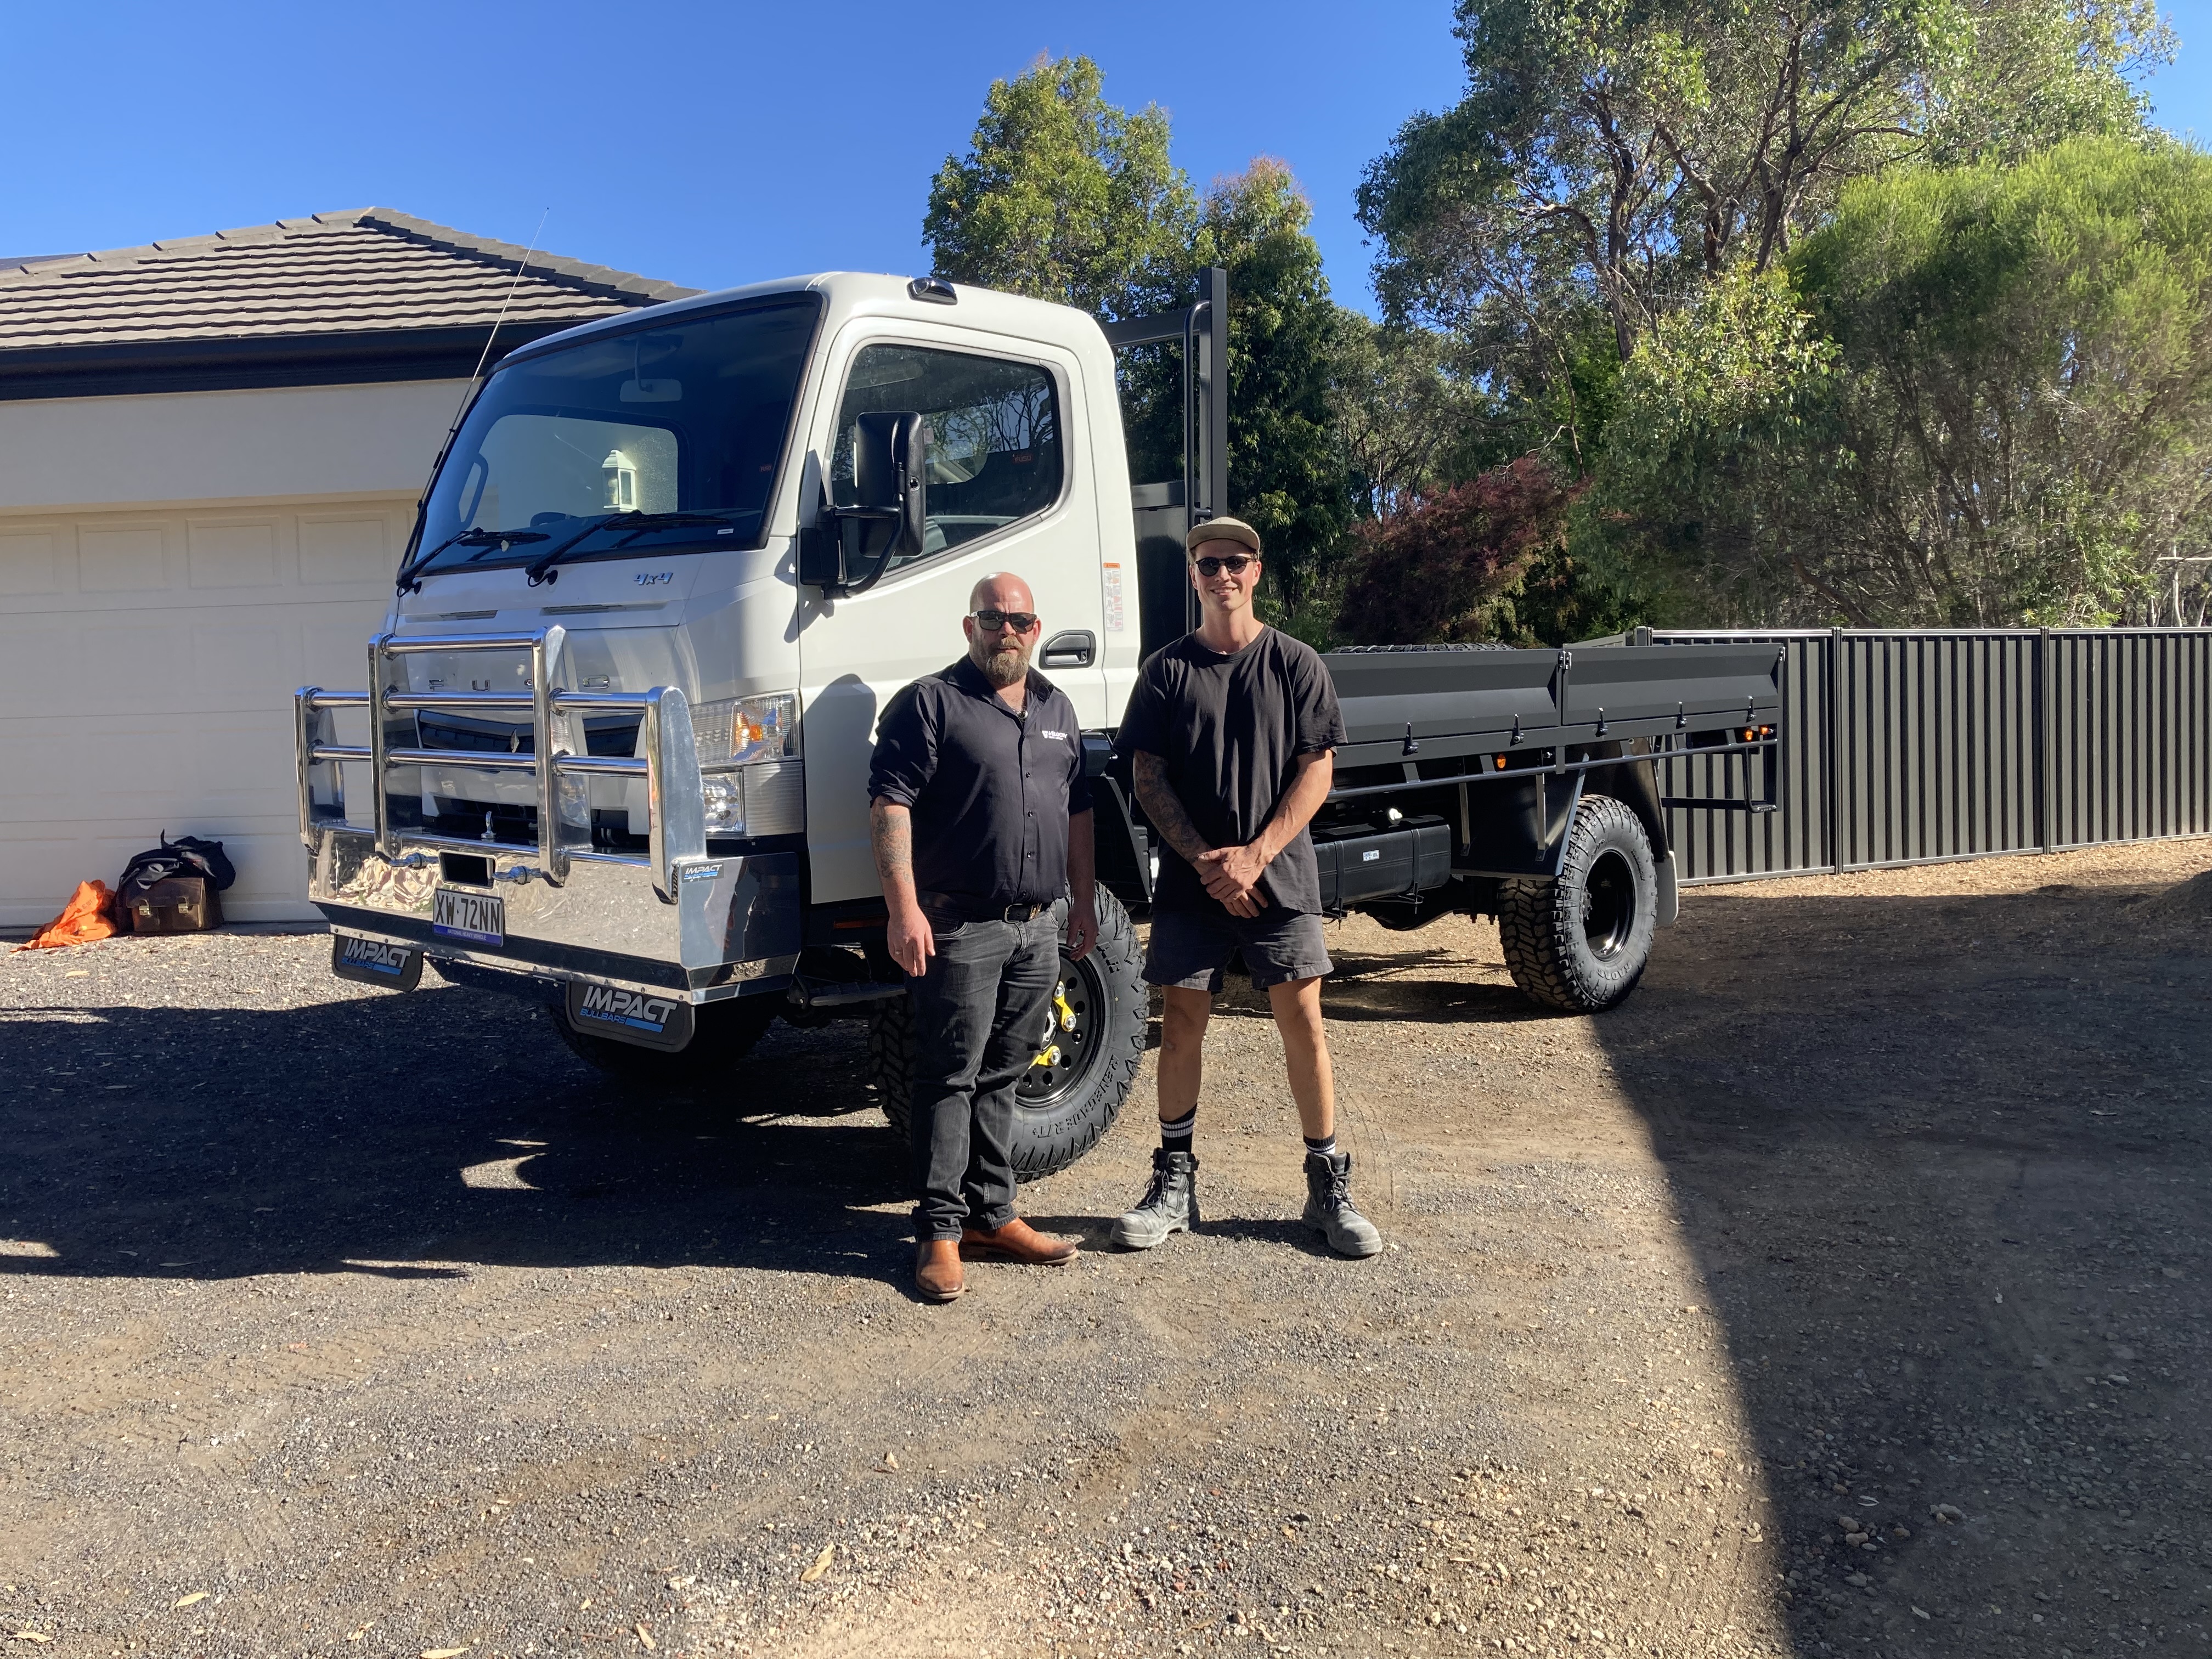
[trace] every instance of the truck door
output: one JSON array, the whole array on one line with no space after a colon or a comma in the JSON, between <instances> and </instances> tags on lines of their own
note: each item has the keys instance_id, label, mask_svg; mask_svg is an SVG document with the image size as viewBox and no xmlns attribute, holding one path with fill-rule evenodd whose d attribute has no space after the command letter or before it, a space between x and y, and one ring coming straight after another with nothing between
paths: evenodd
<instances>
[{"instance_id":1,"label":"truck door","mask_svg":"<svg viewBox=\"0 0 2212 1659\"><path fill-rule=\"evenodd\" d=\"M868 318L844 330L830 355L834 392L816 412L811 460L840 501L851 501L852 428L861 413L919 411L931 428L924 549L861 594L826 601L817 589L801 587L799 609L812 898L821 903L879 893L868 836L866 782L877 720L888 700L910 681L943 668L966 652L961 623L973 585L986 573L1011 572L1029 583L1042 621L1036 665L1071 696L1085 727L1107 725L1103 623L1097 497L1087 463L1088 436L1074 430L1085 398L1079 362L1072 352L982 333Z\"/></svg>"}]
</instances>

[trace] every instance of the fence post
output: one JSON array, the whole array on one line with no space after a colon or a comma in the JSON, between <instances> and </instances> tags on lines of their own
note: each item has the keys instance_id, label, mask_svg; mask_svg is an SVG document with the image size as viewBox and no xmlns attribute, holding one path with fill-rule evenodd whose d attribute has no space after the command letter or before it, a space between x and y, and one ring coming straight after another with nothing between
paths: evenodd
<instances>
[{"instance_id":1,"label":"fence post","mask_svg":"<svg viewBox=\"0 0 2212 1659\"><path fill-rule=\"evenodd\" d=\"M2042 854L2052 852L2056 812L2055 697L2052 691L2052 642L2051 628L2039 628L2036 657L2033 712L2037 735L2033 750L2035 759L2039 842Z\"/></svg>"},{"instance_id":2,"label":"fence post","mask_svg":"<svg viewBox=\"0 0 2212 1659\"><path fill-rule=\"evenodd\" d=\"M1840 700L1838 694L1843 629L1832 627L1824 650L1823 677L1825 833L1830 873L1842 874L1844 868L1839 790L1840 775Z\"/></svg>"}]
</instances>

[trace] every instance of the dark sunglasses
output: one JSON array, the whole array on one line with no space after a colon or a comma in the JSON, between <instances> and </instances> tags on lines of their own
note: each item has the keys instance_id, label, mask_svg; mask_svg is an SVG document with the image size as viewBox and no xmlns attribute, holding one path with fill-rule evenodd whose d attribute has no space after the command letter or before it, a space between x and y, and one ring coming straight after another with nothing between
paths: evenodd
<instances>
[{"instance_id":1,"label":"dark sunglasses","mask_svg":"<svg viewBox=\"0 0 2212 1659\"><path fill-rule=\"evenodd\" d=\"M988 632L996 632L1010 627L1016 633L1026 634L1039 626L1040 618L1036 614L1019 611L1005 611L991 609L972 612L973 618L981 629Z\"/></svg>"},{"instance_id":2,"label":"dark sunglasses","mask_svg":"<svg viewBox=\"0 0 2212 1659\"><path fill-rule=\"evenodd\" d=\"M1238 555L1224 557L1205 556L1194 561L1195 568L1202 577L1211 579L1225 568L1231 575L1240 575L1249 565L1258 562L1257 558Z\"/></svg>"}]
</instances>

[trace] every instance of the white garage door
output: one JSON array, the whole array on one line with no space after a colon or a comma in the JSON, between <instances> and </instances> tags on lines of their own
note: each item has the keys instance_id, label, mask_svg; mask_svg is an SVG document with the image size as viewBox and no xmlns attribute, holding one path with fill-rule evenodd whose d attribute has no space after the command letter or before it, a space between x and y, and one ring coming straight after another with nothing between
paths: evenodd
<instances>
[{"instance_id":1,"label":"white garage door","mask_svg":"<svg viewBox=\"0 0 2212 1659\"><path fill-rule=\"evenodd\" d=\"M303 683L357 690L365 681L365 647L390 602L392 576L414 511L411 494L349 499L78 513L59 517L0 515L0 927L45 922L80 879L114 882L127 859L166 832L222 839L240 874L222 903L231 921L310 920L293 781L291 692Z\"/></svg>"}]
</instances>

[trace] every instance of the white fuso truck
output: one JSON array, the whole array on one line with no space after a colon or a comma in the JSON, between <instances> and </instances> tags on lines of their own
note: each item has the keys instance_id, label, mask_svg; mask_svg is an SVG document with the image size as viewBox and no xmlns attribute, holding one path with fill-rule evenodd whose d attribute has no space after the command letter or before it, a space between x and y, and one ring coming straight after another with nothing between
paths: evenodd
<instances>
[{"instance_id":1,"label":"white fuso truck","mask_svg":"<svg viewBox=\"0 0 2212 1659\"><path fill-rule=\"evenodd\" d=\"M1148 900L1154 866L1146 829L1111 762L1111 735L1146 654L1192 624L1182 532L1224 503L1226 280L1216 270L1197 305L1166 317L1105 325L1070 308L935 280L840 273L758 284L629 313L537 341L507 356L478 389L438 462L360 692L304 687L296 696L300 811L313 899L334 927L334 972L410 990L428 959L445 978L544 1000L574 1049L611 1075L647 1088L709 1082L770 1024L865 1017L886 1114L903 1118L910 1005L883 945L884 908L871 855L866 786L877 716L900 687L957 657L969 589L982 572L1009 569L1029 582L1045 625L1036 662L1079 711L1099 803L1101 948L1064 970L1021 1100L1018 1166L1037 1176L1079 1157L1114 1121L1142 1054L1146 1006L1131 918ZM1769 647L1621 644L1554 650L1376 650L1331 655L1351 736L1316 834L1328 903L1407 928L1456 911L1497 915L1522 987L1552 1006L1595 1012L1629 994L1674 896L1654 755L1697 750L1710 777L1740 763L1746 794L1686 804L1757 811L1771 805L1780 660ZM1144 386L1181 448L1166 480L1133 481L1123 420L1124 349L1146 350Z\"/></svg>"}]
</instances>

